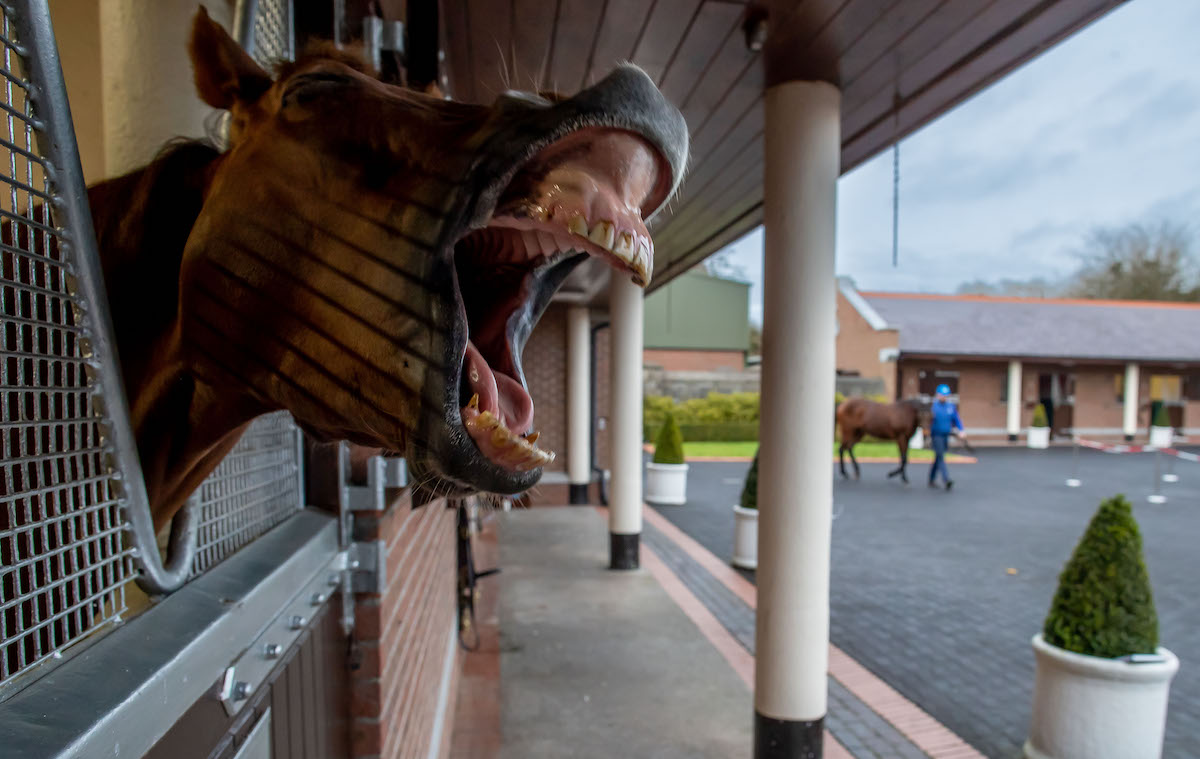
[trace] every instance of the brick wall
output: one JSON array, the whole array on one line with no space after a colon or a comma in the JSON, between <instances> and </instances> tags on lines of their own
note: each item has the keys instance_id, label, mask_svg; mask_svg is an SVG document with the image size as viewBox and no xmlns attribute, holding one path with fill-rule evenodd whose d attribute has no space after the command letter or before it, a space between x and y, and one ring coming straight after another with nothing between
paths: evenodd
<instances>
[{"instance_id":1,"label":"brick wall","mask_svg":"<svg viewBox=\"0 0 1200 759\"><path fill-rule=\"evenodd\" d=\"M657 366L669 371L697 371L740 370L744 368L744 355L743 351L703 350L646 349L643 354L644 365Z\"/></svg>"},{"instance_id":2,"label":"brick wall","mask_svg":"<svg viewBox=\"0 0 1200 759\"><path fill-rule=\"evenodd\" d=\"M388 580L382 594L356 594L353 660L357 663L351 682L351 749L355 759L422 759L429 756L448 650L459 667L458 646L450 637L457 624L455 514L441 499L414 510L406 493L385 512L356 512L355 540L382 540L386 543ZM448 721L440 741L442 757L448 750ZM455 695L452 687L447 699L447 721L452 715Z\"/></svg>"},{"instance_id":3,"label":"brick wall","mask_svg":"<svg viewBox=\"0 0 1200 759\"><path fill-rule=\"evenodd\" d=\"M1109 434L1086 433L1090 436L1112 437L1119 434L1123 426L1123 402L1117 394L1115 377L1124 375L1124 365L1101 366L1077 367L1075 371L1075 417L1074 424L1076 428L1114 430ZM1035 383L1029 392L1036 393L1036 376Z\"/></svg>"},{"instance_id":4,"label":"brick wall","mask_svg":"<svg viewBox=\"0 0 1200 759\"><path fill-rule=\"evenodd\" d=\"M837 295L837 312L838 332L836 342L836 369L857 371L862 377L883 379L885 387L885 394L890 398L896 397L896 363L880 361L880 350L887 348L895 349L898 345L898 331L894 329L876 330L868 323L839 291Z\"/></svg>"},{"instance_id":5,"label":"brick wall","mask_svg":"<svg viewBox=\"0 0 1200 759\"><path fill-rule=\"evenodd\" d=\"M567 343L566 322L567 307L556 304L547 310L530 336L522 357L527 384L535 403L535 426L541 434L538 443L539 447L554 451L558 456L545 470L566 472L566 395L567 391L566 360Z\"/></svg>"}]
</instances>

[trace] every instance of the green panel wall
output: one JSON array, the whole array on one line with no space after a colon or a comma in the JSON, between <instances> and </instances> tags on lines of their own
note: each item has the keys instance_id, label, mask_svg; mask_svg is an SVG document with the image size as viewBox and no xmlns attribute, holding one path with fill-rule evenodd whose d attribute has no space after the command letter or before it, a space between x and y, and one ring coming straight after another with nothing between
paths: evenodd
<instances>
[{"instance_id":1,"label":"green panel wall","mask_svg":"<svg viewBox=\"0 0 1200 759\"><path fill-rule=\"evenodd\" d=\"M645 349L666 349L748 350L749 345L749 324L748 319L749 283L712 277L700 271L689 271L679 276L647 297L645 305Z\"/></svg>"}]
</instances>

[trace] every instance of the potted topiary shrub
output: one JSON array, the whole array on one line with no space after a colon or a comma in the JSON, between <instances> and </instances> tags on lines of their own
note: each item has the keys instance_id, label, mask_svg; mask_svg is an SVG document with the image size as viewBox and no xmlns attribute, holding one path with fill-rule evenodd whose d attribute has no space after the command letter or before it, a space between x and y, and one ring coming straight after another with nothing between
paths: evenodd
<instances>
[{"instance_id":1,"label":"potted topiary shrub","mask_svg":"<svg viewBox=\"0 0 1200 759\"><path fill-rule=\"evenodd\" d=\"M1043 449L1048 448L1050 432L1044 405L1039 402L1034 408L1031 426L1027 432L1027 446L1030 448Z\"/></svg>"},{"instance_id":2,"label":"potted topiary shrub","mask_svg":"<svg viewBox=\"0 0 1200 759\"><path fill-rule=\"evenodd\" d=\"M1032 638L1036 667L1031 730L1023 751L1028 759L1157 759L1161 754L1170 682L1179 667L1178 659L1168 650L1158 646L1158 624L1139 531L1129 501L1119 495L1102 503L1059 577L1059 584L1042 632Z\"/></svg>"},{"instance_id":3,"label":"potted topiary shrub","mask_svg":"<svg viewBox=\"0 0 1200 759\"><path fill-rule=\"evenodd\" d=\"M739 504L733 506L735 524L733 556L731 562L736 566L747 569L757 569L757 497L758 455L757 451L746 477Z\"/></svg>"},{"instance_id":4,"label":"potted topiary shrub","mask_svg":"<svg viewBox=\"0 0 1200 759\"><path fill-rule=\"evenodd\" d=\"M655 450L652 462L647 464L646 488L645 497L648 502L663 505L678 505L686 503L686 482L688 467L684 457L682 435L673 415L668 414L655 440Z\"/></svg>"},{"instance_id":5,"label":"potted topiary shrub","mask_svg":"<svg viewBox=\"0 0 1200 759\"><path fill-rule=\"evenodd\" d=\"M1167 409L1165 404L1159 403L1155 409L1150 430L1149 445L1156 448L1169 448L1173 445L1174 430L1170 423Z\"/></svg>"}]
</instances>

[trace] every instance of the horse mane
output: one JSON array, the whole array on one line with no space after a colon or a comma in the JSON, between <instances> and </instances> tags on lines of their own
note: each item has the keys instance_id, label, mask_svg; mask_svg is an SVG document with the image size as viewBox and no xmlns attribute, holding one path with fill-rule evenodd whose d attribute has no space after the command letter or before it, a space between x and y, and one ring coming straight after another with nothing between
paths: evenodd
<instances>
[{"instance_id":1,"label":"horse mane","mask_svg":"<svg viewBox=\"0 0 1200 759\"><path fill-rule=\"evenodd\" d=\"M177 139L167 143L149 164L124 175L95 184L87 190L115 332L121 337L121 357L127 384L136 387L152 348L164 330L174 323L178 307L180 264L185 243L201 210L211 167L221 152L209 141Z\"/></svg>"}]
</instances>

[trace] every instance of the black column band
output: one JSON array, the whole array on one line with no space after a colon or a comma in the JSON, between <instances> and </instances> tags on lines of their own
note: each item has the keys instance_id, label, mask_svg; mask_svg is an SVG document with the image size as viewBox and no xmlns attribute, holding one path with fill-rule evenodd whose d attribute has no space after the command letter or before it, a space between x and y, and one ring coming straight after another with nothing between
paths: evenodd
<instances>
[{"instance_id":1,"label":"black column band","mask_svg":"<svg viewBox=\"0 0 1200 759\"><path fill-rule=\"evenodd\" d=\"M573 505L589 504L588 488L588 484L579 484L571 483L569 486L569 503Z\"/></svg>"},{"instance_id":2,"label":"black column band","mask_svg":"<svg viewBox=\"0 0 1200 759\"><path fill-rule=\"evenodd\" d=\"M617 570L624 570L637 569L639 565L639 534L619 534L610 532L610 569Z\"/></svg>"},{"instance_id":3,"label":"black column band","mask_svg":"<svg viewBox=\"0 0 1200 759\"><path fill-rule=\"evenodd\" d=\"M754 759L821 759L823 755L823 717L813 721L800 721L782 720L764 716L756 711L754 729Z\"/></svg>"},{"instance_id":4,"label":"black column band","mask_svg":"<svg viewBox=\"0 0 1200 759\"><path fill-rule=\"evenodd\" d=\"M1016 442L1018 439L1018 434L1014 433L1010 433L1009 432L1008 437L1009 442Z\"/></svg>"},{"instance_id":5,"label":"black column band","mask_svg":"<svg viewBox=\"0 0 1200 759\"><path fill-rule=\"evenodd\" d=\"M1125 434L1123 439L1127 442L1132 442L1134 439L1134 435L1130 434Z\"/></svg>"}]
</instances>

